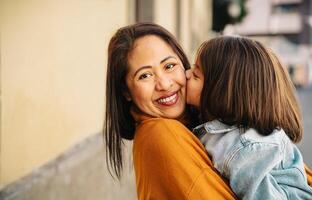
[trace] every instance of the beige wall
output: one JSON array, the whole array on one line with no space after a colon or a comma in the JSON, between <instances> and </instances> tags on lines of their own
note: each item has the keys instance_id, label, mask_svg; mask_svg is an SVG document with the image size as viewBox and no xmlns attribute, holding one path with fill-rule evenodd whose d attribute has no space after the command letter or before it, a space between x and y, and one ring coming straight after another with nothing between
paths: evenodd
<instances>
[{"instance_id":1,"label":"beige wall","mask_svg":"<svg viewBox=\"0 0 312 200\"><path fill-rule=\"evenodd\" d=\"M190 8L190 12L191 24L190 22L191 37L190 48L191 60L194 60L195 54L197 49L202 42L206 40L211 39L211 37L213 37L211 29L212 27L212 0L195 0L197 1L192 1Z\"/></svg>"},{"instance_id":2,"label":"beige wall","mask_svg":"<svg viewBox=\"0 0 312 200\"><path fill-rule=\"evenodd\" d=\"M175 35L177 34L176 32L177 10L177 5L176 0L154 0L154 21L155 23L160 24L167 29L173 34Z\"/></svg>"},{"instance_id":3,"label":"beige wall","mask_svg":"<svg viewBox=\"0 0 312 200\"><path fill-rule=\"evenodd\" d=\"M176 36L179 36L180 43L192 62L195 51L202 42L212 37L211 31L212 23L212 0L195 0L197 1L189 0L154 0L154 21L159 24L163 26ZM179 28L177 25L178 21L180 24ZM180 11L179 14L177 13L179 8Z\"/></svg>"},{"instance_id":4,"label":"beige wall","mask_svg":"<svg viewBox=\"0 0 312 200\"><path fill-rule=\"evenodd\" d=\"M11 182L20 178L50 160L54 158L78 142L91 135L101 131L103 118L104 104L104 86L106 51L108 40L115 30L119 27L127 24L129 9L126 0L47 0L43 1L37 0L1 0L0 4L1 36L0 44L1 78L1 145L0 155L1 159L0 186L4 186Z\"/></svg>"},{"instance_id":5,"label":"beige wall","mask_svg":"<svg viewBox=\"0 0 312 200\"><path fill-rule=\"evenodd\" d=\"M191 33L190 28L191 24L190 9L191 4L190 0L181 0L180 20L181 21L180 30L180 37L179 39L182 46L187 55L190 55L191 49Z\"/></svg>"}]
</instances>

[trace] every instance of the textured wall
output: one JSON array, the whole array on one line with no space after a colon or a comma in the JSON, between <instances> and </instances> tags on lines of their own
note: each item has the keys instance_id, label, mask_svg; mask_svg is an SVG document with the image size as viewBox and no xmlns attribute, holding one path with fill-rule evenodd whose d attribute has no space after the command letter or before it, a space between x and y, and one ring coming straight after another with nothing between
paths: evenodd
<instances>
[{"instance_id":1,"label":"textured wall","mask_svg":"<svg viewBox=\"0 0 312 200\"><path fill-rule=\"evenodd\" d=\"M137 199L136 197L134 176L131 159L126 159L126 164L123 177L120 182L114 180L109 174L106 167L104 146L101 134L96 134L83 141L64 153L56 159L46 164L33 172L26 177L20 179L0 192L0 199L5 200L118 200L122 199L133 200ZM127 151L127 158L130 158L131 147L131 143L126 143Z\"/></svg>"},{"instance_id":2,"label":"textured wall","mask_svg":"<svg viewBox=\"0 0 312 200\"><path fill-rule=\"evenodd\" d=\"M43 1L37 0L1 0L0 4L1 34L1 60L1 160L0 187L22 177L43 164L51 160L85 138L101 131L103 121L105 85L105 65L107 50L107 44L110 37L117 28L128 23L128 9L126 0L47 0Z\"/></svg>"}]
</instances>

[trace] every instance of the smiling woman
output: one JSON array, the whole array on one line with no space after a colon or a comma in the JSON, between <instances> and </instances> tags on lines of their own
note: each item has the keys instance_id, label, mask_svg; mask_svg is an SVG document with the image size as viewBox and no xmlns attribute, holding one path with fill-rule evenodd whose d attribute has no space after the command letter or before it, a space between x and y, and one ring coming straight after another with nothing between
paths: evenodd
<instances>
[{"instance_id":1,"label":"smiling woman","mask_svg":"<svg viewBox=\"0 0 312 200\"><path fill-rule=\"evenodd\" d=\"M129 65L126 80L128 91L127 99L133 101L134 105L138 107L140 111L144 112L144 113L153 117L179 118L183 112L185 107L185 90L186 80L184 72L185 72L182 62L170 46L159 37L150 34L135 41L133 49L129 55L128 60Z\"/></svg>"},{"instance_id":2,"label":"smiling woman","mask_svg":"<svg viewBox=\"0 0 312 200\"><path fill-rule=\"evenodd\" d=\"M133 139L133 160L135 172L138 198L143 200L152 199L234 199L234 195L229 187L213 168L212 163L200 141L189 131L185 125L191 126L191 119L197 119L187 114L185 105L186 93L186 84L185 69L189 69L190 65L184 52L173 36L165 29L155 24L149 23L140 23L120 28L111 39L108 50L108 56L106 98L106 115L104 127L104 135L106 140L107 158L112 171L120 179L123 165L122 139Z\"/></svg>"}]
</instances>

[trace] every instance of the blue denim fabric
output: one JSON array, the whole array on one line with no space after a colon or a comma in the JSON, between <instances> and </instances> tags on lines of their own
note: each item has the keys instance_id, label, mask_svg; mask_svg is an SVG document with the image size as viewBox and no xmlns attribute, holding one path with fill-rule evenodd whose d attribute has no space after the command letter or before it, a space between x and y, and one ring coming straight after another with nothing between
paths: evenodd
<instances>
[{"instance_id":1,"label":"blue denim fabric","mask_svg":"<svg viewBox=\"0 0 312 200\"><path fill-rule=\"evenodd\" d=\"M239 199L258 200L265 200L306 199L312 200L312 189L307 183L307 179L301 154L299 150L291 141L282 129L277 129L267 136L262 136L254 129L249 129L245 132L235 126L229 126L217 120L205 123L196 127L194 131L206 148L213 161L215 167L225 178L229 180L232 189Z\"/></svg>"}]
</instances>

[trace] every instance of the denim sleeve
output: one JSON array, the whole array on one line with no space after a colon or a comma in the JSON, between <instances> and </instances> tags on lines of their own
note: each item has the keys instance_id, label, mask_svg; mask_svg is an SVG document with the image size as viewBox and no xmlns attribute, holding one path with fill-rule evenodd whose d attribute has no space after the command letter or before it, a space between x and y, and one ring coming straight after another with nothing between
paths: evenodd
<instances>
[{"instance_id":1,"label":"denim sleeve","mask_svg":"<svg viewBox=\"0 0 312 200\"><path fill-rule=\"evenodd\" d=\"M271 173L273 169L280 165L282 157L282 148L280 145L272 143L251 143L238 149L231 155L226 159L224 164L223 173L230 181L231 187L238 197L239 199L258 200L262 199L271 200L283 200L288 198L284 190L279 184L275 177Z\"/></svg>"}]
</instances>

